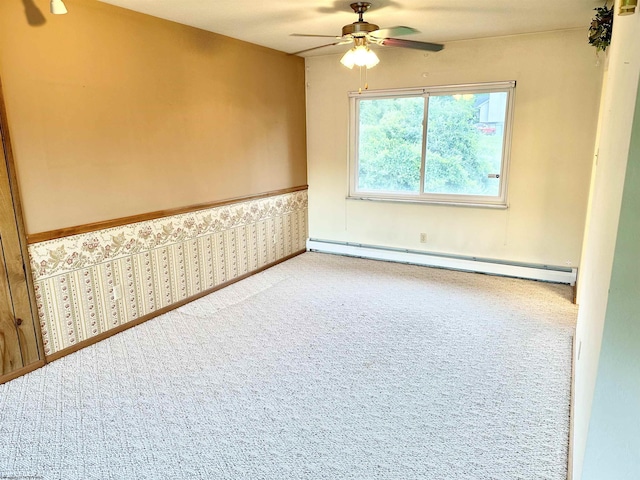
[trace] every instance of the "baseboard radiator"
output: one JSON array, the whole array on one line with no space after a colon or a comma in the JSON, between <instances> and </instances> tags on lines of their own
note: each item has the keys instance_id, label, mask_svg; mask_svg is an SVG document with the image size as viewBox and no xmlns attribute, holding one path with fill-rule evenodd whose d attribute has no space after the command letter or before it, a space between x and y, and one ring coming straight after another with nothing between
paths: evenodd
<instances>
[{"instance_id":1,"label":"baseboard radiator","mask_svg":"<svg viewBox=\"0 0 640 480\"><path fill-rule=\"evenodd\" d=\"M235 203L41 242L29 245L37 305L46 356L73 349L75 345L88 343L91 339L131 323L208 291L304 250L307 237L307 194L305 190Z\"/></svg>"},{"instance_id":2,"label":"baseboard radiator","mask_svg":"<svg viewBox=\"0 0 640 480\"><path fill-rule=\"evenodd\" d=\"M480 259L472 257L442 255L419 251L350 243L337 242L315 239L308 239L307 244L307 250L311 251L402 263L489 274L574 285L577 277L577 269L564 267L529 264L511 263L488 259Z\"/></svg>"}]
</instances>

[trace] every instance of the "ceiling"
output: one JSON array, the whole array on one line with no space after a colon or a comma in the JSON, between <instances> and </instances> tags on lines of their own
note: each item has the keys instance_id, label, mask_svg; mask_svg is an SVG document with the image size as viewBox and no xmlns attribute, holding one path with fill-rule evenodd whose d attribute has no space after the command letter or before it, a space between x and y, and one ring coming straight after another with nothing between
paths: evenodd
<instances>
[{"instance_id":1,"label":"ceiling","mask_svg":"<svg viewBox=\"0 0 640 480\"><path fill-rule=\"evenodd\" d=\"M291 37L290 33L340 35L342 26L357 20L347 0L266 0L259 2L252 0L99 0L110 4L228 36L289 53L330 43L333 39ZM594 8L603 4L603 0L467 0L463 2L448 0L370 0L373 6L364 16L365 20L383 27L402 25L413 27L422 32L402 38L419 41L445 43L458 40L575 28L584 28L586 34ZM344 45L307 52L302 56L329 54L345 50Z\"/></svg>"}]
</instances>

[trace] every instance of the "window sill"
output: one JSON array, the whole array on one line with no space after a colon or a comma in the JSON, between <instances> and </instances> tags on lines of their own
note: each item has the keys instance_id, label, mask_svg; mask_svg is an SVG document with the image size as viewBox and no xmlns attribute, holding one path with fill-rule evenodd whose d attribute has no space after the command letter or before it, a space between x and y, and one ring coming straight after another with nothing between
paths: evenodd
<instances>
[{"instance_id":1,"label":"window sill","mask_svg":"<svg viewBox=\"0 0 640 480\"><path fill-rule=\"evenodd\" d=\"M465 202L426 200L391 198L370 197L362 196L347 196L346 200L364 201L407 204L417 204L441 206L467 207L472 208L483 208L501 210L505 210L509 208L507 204L500 204Z\"/></svg>"}]
</instances>

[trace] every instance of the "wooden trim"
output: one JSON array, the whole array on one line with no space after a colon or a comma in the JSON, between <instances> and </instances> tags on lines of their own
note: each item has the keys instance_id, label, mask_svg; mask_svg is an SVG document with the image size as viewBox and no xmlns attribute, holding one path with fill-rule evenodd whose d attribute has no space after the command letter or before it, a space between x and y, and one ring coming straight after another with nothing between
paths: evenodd
<instances>
[{"instance_id":1,"label":"wooden trim","mask_svg":"<svg viewBox=\"0 0 640 480\"><path fill-rule=\"evenodd\" d=\"M0 384L2 384L15 379L26 374L31 372L45 365L47 363L43 360L39 360L24 367L14 371L5 375L0 376Z\"/></svg>"},{"instance_id":2,"label":"wooden trim","mask_svg":"<svg viewBox=\"0 0 640 480\"><path fill-rule=\"evenodd\" d=\"M145 221L217 207L228 205L274 196L306 190L308 189L308 185L293 187L256 194L249 195L176 208L163 210L125 217L86 224L27 235L27 243L32 244L79 234Z\"/></svg>"},{"instance_id":3,"label":"wooden trim","mask_svg":"<svg viewBox=\"0 0 640 480\"><path fill-rule=\"evenodd\" d=\"M25 346L27 351L22 353L27 365L39 360L44 361L44 349L39 317L37 310L33 275L30 267L28 247L22 204L16 172L4 95L1 78L0 79L0 149L4 149L0 154L5 161L13 205L18 237L22 259L22 268L25 278L31 321L23 323L22 328L27 338L31 339L31 332L25 331L31 326L35 340L35 346L30 339Z\"/></svg>"},{"instance_id":4,"label":"wooden trim","mask_svg":"<svg viewBox=\"0 0 640 480\"><path fill-rule=\"evenodd\" d=\"M288 260L306 252L305 248L278 260L228 281L168 306L164 307L153 312L87 339L80 342L72 346L56 352L45 357L47 362L53 361L110 337L116 334L138 325L158 316L164 314L200 298L230 285Z\"/></svg>"}]
</instances>

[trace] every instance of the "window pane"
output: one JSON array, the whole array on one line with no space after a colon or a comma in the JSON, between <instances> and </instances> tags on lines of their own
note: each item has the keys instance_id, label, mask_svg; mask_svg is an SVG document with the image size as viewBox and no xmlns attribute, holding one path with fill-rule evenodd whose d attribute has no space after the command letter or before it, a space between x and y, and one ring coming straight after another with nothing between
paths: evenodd
<instances>
[{"instance_id":1,"label":"window pane","mask_svg":"<svg viewBox=\"0 0 640 480\"><path fill-rule=\"evenodd\" d=\"M425 171L425 192L449 194L498 196L500 192L500 178L504 137L504 126L507 103L507 92L502 92L491 93L432 96L429 99L426 160Z\"/></svg>"},{"instance_id":2,"label":"window pane","mask_svg":"<svg viewBox=\"0 0 640 480\"><path fill-rule=\"evenodd\" d=\"M361 100L359 104L360 111L359 126L359 145L357 190L403 193L419 193L423 135L424 97L407 97L406 98Z\"/></svg>"}]
</instances>

